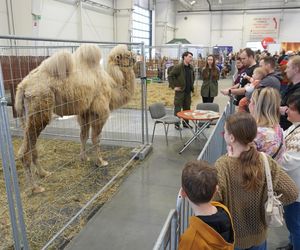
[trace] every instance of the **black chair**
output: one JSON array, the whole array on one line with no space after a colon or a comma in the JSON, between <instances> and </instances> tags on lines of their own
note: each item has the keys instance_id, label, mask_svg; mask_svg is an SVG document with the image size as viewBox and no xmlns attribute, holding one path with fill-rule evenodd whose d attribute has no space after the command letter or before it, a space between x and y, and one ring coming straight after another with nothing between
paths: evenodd
<instances>
[{"instance_id":1,"label":"black chair","mask_svg":"<svg viewBox=\"0 0 300 250\"><path fill-rule=\"evenodd\" d=\"M173 115L167 115L166 110L164 104L160 103L155 103L151 105L150 104L149 109L151 117L154 121L154 125L152 137L152 141L153 143L156 124L158 123L162 123L164 126L165 135L167 146L168 144L168 138L167 138L169 126L171 124L175 124L180 123L180 119L177 116ZM180 134L181 139L182 137L181 130L179 130Z\"/></svg>"}]
</instances>

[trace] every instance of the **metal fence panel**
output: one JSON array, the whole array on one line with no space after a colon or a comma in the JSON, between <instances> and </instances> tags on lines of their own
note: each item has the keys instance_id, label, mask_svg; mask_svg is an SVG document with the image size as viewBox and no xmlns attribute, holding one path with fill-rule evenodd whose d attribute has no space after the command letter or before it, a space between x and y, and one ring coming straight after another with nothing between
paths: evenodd
<instances>
[{"instance_id":1,"label":"metal fence panel","mask_svg":"<svg viewBox=\"0 0 300 250\"><path fill-rule=\"evenodd\" d=\"M153 249L154 250L163 250L168 248L164 246L163 242L168 242L174 239L179 240L180 234L181 236L189 225L189 217L193 215L193 211L187 199L182 198L179 192L177 199L175 212L172 210L170 211L169 216L166 220L158 238ZM212 164L222 155L226 152L226 144L224 139L222 135L224 130L225 120L229 115L234 113L234 105L232 104L232 100L230 100L221 116L208 139L204 147L199 155L197 159L200 160L205 160ZM171 223L171 215L175 214L176 210L177 214L174 224ZM170 228L175 233L170 235L165 229ZM174 244L178 247L178 242Z\"/></svg>"},{"instance_id":2,"label":"metal fence panel","mask_svg":"<svg viewBox=\"0 0 300 250\"><path fill-rule=\"evenodd\" d=\"M9 202L9 206L2 200L0 217L5 216L10 212L13 231L15 249L27 248L26 234L31 248L63 247L87 219L101 207L98 199L129 167L134 159L139 157L146 152L149 146L147 112L146 83L144 62L141 63L140 79L134 79L136 87L136 94L131 102L120 108L113 111L107 120L101 134L101 148L106 147L106 157L110 159L110 163L108 167L99 168L92 163L97 159L98 141L92 140L94 145L90 146L90 139L86 149L77 147L76 142L87 134L82 134L74 116L55 116L50 124L43 130L48 123L53 109L58 115L60 110L72 112L79 109L78 103L86 101L89 96L85 96L81 99L64 99L63 94L55 93L55 102L60 104L52 106L52 92L43 92L47 79L41 74L35 78L38 87L32 92L28 91L24 99L25 119L32 121L25 126L25 135L22 148L19 138L23 133L20 122L25 120L18 118L15 110L7 106L7 99L10 105L14 105L17 86L29 72L40 65L43 61L57 52L63 50L72 53L84 42L74 41L20 38L14 37L0 37L0 61L3 68L4 79L1 83L2 90L0 94L1 106L0 120L1 130L1 153ZM36 179L35 172L28 176L30 181L24 182L24 171L20 163L31 164L32 160L38 173L47 173L47 177L38 181L38 185L46 186L46 192L39 196L28 193L28 183L35 184L32 180ZM111 43L87 42L94 44L100 48L102 55L101 64L104 70L108 69L108 55L117 44ZM97 123L99 115L89 111L82 118L91 117L82 126L91 126L97 132ZM88 82L91 76L75 63L75 68L74 72L82 77L83 82ZM144 46L140 44L127 44L132 51L140 51L144 54ZM50 163L53 172L48 176L48 172L43 172L41 167ZM92 158L84 164L80 163L80 159L85 152ZM123 60L123 72L127 72L126 57L117 57L117 62ZM27 233L22 216L22 208L21 197L23 204ZM92 96L97 96L106 89L100 89L99 93L95 90ZM20 148L22 153L20 158L14 151ZM21 194L18 189L17 171L21 188ZM40 133L40 145L34 146ZM44 232L46 238L41 238L37 232ZM63 171L67 171L68 179L63 177ZM123 145L130 150L118 149ZM58 151L67 152L60 157ZM119 160L124 151L124 161ZM14 141L16 149L8 141ZM79 193L85 188L89 189L83 193ZM64 183L63 188L56 183ZM91 153L96 148L96 155ZM130 148L136 147L131 153ZM114 164L119 168L113 169ZM85 171L82 176L80 171ZM102 103L103 107L108 103ZM37 162L37 151L39 160ZM120 88L125 88L123 84Z\"/></svg>"},{"instance_id":3,"label":"metal fence panel","mask_svg":"<svg viewBox=\"0 0 300 250\"><path fill-rule=\"evenodd\" d=\"M8 117L6 108L7 102L5 98L3 80L2 69L0 64L0 141L1 155L4 175L6 191L8 203L8 207L11 221L14 244L8 246L14 245L15 249L28 249L28 245L23 215L23 211L19 188L16 171L16 167L14 159L12 146L12 142L9 129ZM1 206L1 215L5 214L5 206ZM0 235L3 243L6 241L6 237L4 235ZM5 226L8 226L8 221L3 219L0 221L4 222Z\"/></svg>"},{"instance_id":4,"label":"metal fence panel","mask_svg":"<svg viewBox=\"0 0 300 250\"><path fill-rule=\"evenodd\" d=\"M182 59L182 54L186 51L193 52L193 58L192 65L194 66L195 74L195 78L196 80L200 79L202 69L205 64L205 58L213 48L187 44L168 44L170 45L154 46L146 46L146 59L147 73L147 77L159 81L167 81L168 72L168 68L179 63Z\"/></svg>"},{"instance_id":5,"label":"metal fence panel","mask_svg":"<svg viewBox=\"0 0 300 250\"><path fill-rule=\"evenodd\" d=\"M178 215L176 210L172 209L169 213L169 214L163 227L160 233L157 241L153 249L154 250L162 250L167 249L172 250L176 250L178 246L178 241L177 237L178 233L177 234L178 228L177 230L178 222Z\"/></svg>"}]
</instances>

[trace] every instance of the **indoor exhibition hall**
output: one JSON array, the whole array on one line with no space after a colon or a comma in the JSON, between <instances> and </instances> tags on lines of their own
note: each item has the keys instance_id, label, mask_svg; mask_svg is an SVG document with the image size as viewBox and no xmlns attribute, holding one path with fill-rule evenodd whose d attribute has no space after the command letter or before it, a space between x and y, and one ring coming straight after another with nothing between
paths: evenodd
<instances>
[{"instance_id":1,"label":"indoor exhibition hall","mask_svg":"<svg viewBox=\"0 0 300 250\"><path fill-rule=\"evenodd\" d=\"M93 250L300 250L300 32L300 0L4 0L0 0L0 250L37 250L42 249Z\"/></svg>"}]
</instances>

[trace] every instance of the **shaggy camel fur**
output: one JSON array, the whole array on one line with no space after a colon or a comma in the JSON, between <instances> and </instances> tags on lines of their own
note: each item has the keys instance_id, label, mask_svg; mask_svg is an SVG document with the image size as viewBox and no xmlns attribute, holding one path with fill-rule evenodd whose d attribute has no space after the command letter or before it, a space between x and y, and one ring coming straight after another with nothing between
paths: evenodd
<instances>
[{"instance_id":1,"label":"shaggy camel fur","mask_svg":"<svg viewBox=\"0 0 300 250\"><path fill-rule=\"evenodd\" d=\"M36 145L37 139L44 128L50 123L53 113L59 116L70 115L77 115L80 128L81 149L80 156L82 160L86 160L86 143L88 139L90 126L92 129L92 142L97 154L97 164L104 166L109 164L101 158L100 154L99 137L103 127L110 114L110 111L119 107L128 102L133 95L135 83L135 76L133 70L135 59L133 53L129 51L125 45L118 45L110 51L108 61L107 72L100 65L101 54L100 49L94 45L82 45L72 54L68 52L58 52L42 62L42 64L27 75L18 86L16 96L15 107L19 115L23 117L24 137L22 145L19 151L20 158L25 168L26 175L33 193L43 192L45 189L37 184L34 179L34 174L31 168L31 161L36 167L37 173L41 178L50 174L38 164L38 157Z\"/></svg>"}]
</instances>

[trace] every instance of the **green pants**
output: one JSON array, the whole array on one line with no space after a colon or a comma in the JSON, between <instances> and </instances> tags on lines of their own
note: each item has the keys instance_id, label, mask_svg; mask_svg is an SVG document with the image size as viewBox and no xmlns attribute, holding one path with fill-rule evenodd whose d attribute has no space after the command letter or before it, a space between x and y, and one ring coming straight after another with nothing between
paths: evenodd
<instances>
[{"instance_id":1,"label":"green pants","mask_svg":"<svg viewBox=\"0 0 300 250\"><path fill-rule=\"evenodd\" d=\"M174 102L174 115L175 115L182 110L190 110L191 102L191 91L190 93L186 93L183 91L175 91Z\"/></svg>"}]
</instances>

